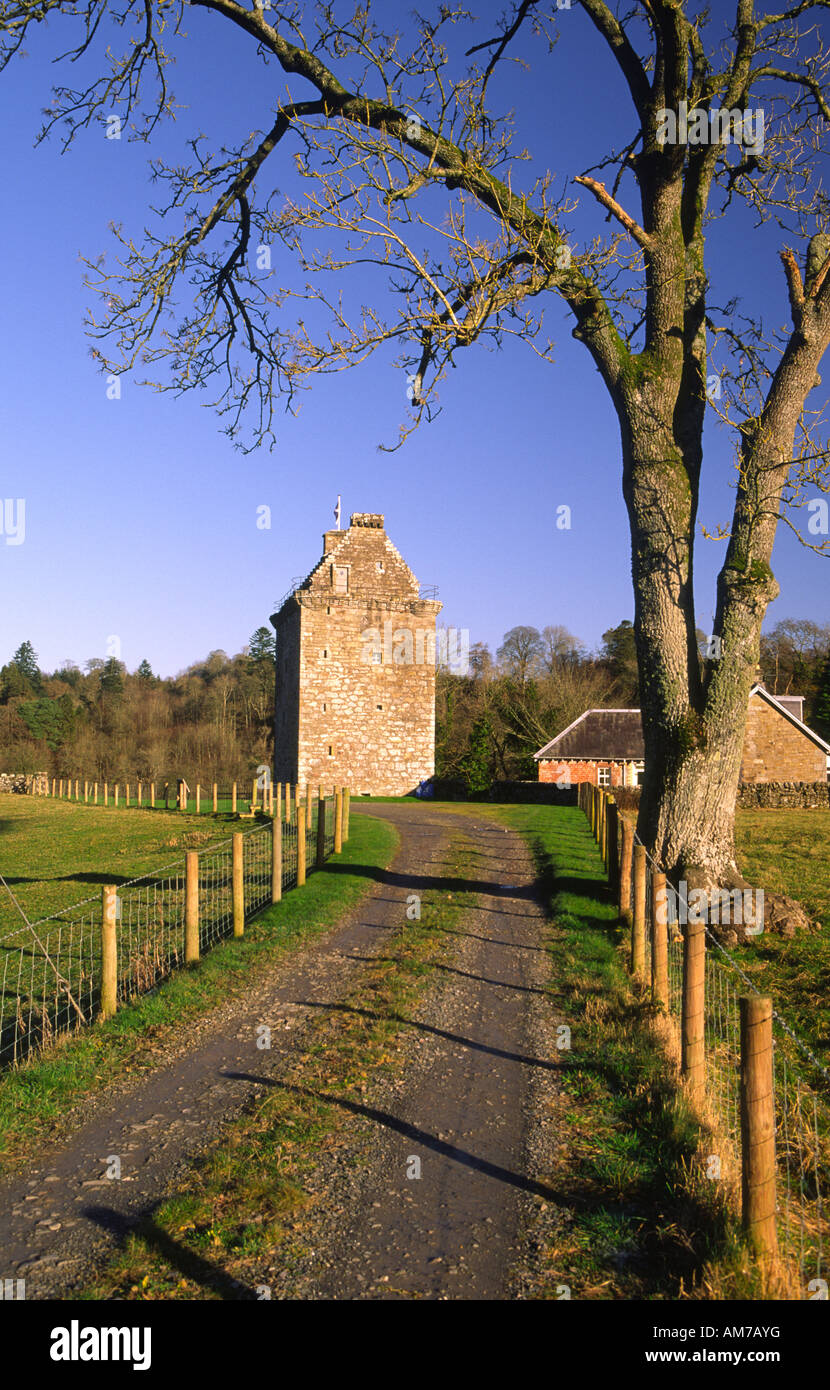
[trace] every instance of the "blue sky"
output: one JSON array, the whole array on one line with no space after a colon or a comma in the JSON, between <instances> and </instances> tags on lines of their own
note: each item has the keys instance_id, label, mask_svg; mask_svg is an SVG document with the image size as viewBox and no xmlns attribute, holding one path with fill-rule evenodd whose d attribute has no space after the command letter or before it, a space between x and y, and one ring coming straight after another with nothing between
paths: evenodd
<instances>
[{"instance_id":1,"label":"blue sky","mask_svg":"<svg viewBox=\"0 0 830 1390\"><path fill-rule=\"evenodd\" d=\"M571 340L568 318L551 302L548 324L557 346L556 365L542 363L526 346L510 340L500 354L473 347L441 386L443 414L393 455L377 451L379 442L392 443L406 414L406 375L380 355L352 371L318 380L295 416L280 416L277 448L241 455L222 433L217 417L193 396L176 399L123 379L121 400L107 400L105 381L91 360L81 320L89 302L79 257L108 250L110 221L139 235L153 194L146 172L150 154L184 160L186 138L203 129L214 139L270 125L276 70L258 70L252 47L214 18L195 11L171 81L184 109L151 146L105 140L102 127L82 135L65 156L55 139L35 149L32 144L48 99L60 29L40 25L25 59L0 78L7 202L0 232L4 284L1 498L26 498L26 540L19 546L0 543L0 663L26 638L33 642L44 668L104 655L113 635L130 670L145 656L161 674L172 674L216 648L238 652L292 579L315 564L339 492L344 511L384 511L389 534L423 583L438 584L446 620L495 648L506 630L517 623L565 625L592 648L604 630L633 614L627 520L621 496L618 429L611 406L585 349ZM575 9L560 16L560 43L549 58L539 48L529 75L506 71L492 95L516 110L519 141L532 149L536 168L548 167L567 180L594 164L631 118L616 72L583 15ZM737 293L753 309L763 292L772 326L787 322L786 291L777 256L782 234L753 230L748 217L715 224L708 260L718 303ZM787 615L829 621L827 561L809 553L781 526L772 564L783 592L768 614L767 627ZM733 441L713 423L708 429L701 518L711 529L730 517ZM722 544L700 540L697 553L698 624L709 632ZM575 246L607 227L587 194L572 221ZM485 0L467 44L481 38L503 7ZM288 149L271 160L270 182L280 187L291 157ZM571 507L571 531L556 529L556 508ZM271 530L256 528L258 506L272 508ZM377 296L382 282L367 277L364 294Z\"/></svg>"}]
</instances>

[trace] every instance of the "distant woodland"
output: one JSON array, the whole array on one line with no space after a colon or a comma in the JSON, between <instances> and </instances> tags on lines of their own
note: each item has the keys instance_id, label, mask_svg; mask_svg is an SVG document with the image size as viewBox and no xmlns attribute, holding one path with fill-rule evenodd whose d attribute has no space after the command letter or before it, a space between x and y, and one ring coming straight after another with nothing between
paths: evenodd
<instances>
[{"instance_id":1,"label":"distant woodland","mask_svg":"<svg viewBox=\"0 0 830 1390\"><path fill-rule=\"evenodd\" d=\"M68 662L52 674L41 669L33 642L23 641L0 671L0 770L114 781L186 779L204 784L247 780L259 764L271 764L274 685L274 633L261 626L241 653L231 656L218 649L170 679L157 676L145 660L131 673L117 658L87 660L82 667ZM564 626L514 626L494 653L481 643L471 646L469 675L459 676L439 667L436 700L436 775L464 780L471 791L481 791L498 779L535 778L534 751L592 706L630 707L638 704L637 667L632 623L624 621L604 634L600 648L591 654ZM830 737L830 626L787 618L762 638L761 674L771 693L805 695L805 719L825 737ZM700 633L701 661L710 659Z\"/></svg>"}]
</instances>

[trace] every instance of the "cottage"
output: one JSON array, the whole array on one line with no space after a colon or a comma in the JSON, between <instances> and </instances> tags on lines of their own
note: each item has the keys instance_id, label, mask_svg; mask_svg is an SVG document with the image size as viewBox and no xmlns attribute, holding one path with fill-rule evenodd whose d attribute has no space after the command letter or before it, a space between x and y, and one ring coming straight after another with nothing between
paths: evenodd
<instances>
[{"instance_id":1,"label":"cottage","mask_svg":"<svg viewBox=\"0 0 830 1390\"><path fill-rule=\"evenodd\" d=\"M566 784L589 782L602 786L638 786L644 769L644 747L640 709L590 709L583 714L536 753L539 781ZM758 783L776 781L817 782L826 780L830 771L830 745L803 722L803 696L772 696L760 683L751 688L740 775L741 783Z\"/></svg>"}]
</instances>

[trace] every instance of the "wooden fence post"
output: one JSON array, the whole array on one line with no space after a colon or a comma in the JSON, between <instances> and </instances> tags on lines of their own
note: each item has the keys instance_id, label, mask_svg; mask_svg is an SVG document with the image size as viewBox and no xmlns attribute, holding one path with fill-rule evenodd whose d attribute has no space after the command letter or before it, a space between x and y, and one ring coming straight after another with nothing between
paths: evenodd
<instances>
[{"instance_id":1,"label":"wooden fence post","mask_svg":"<svg viewBox=\"0 0 830 1390\"><path fill-rule=\"evenodd\" d=\"M243 834L239 832L232 835L232 878L233 900L233 933L235 937L241 937L244 933L244 917L245 913L244 894L244 847Z\"/></svg>"},{"instance_id":2,"label":"wooden fence post","mask_svg":"<svg viewBox=\"0 0 830 1390\"><path fill-rule=\"evenodd\" d=\"M155 805L155 783L151 781L150 786L150 805L152 809Z\"/></svg>"},{"instance_id":3,"label":"wooden fence post","mask_svg":"<svg viewBox=\"0 0 830 1390\"><path fill-rule=\"evenodd\" d=\"M645 920L646 898L646 847L638 843L634 845L633 858L634 881L633 886L633 920L631 942L631 970L635 979L643 981L645 977Z\"/></svg>"},{"instance_id":4,"label":"wooden fence post","mask_svg":"<svg viewBox=\"0 0 830 1390\"><path fill-rule=\"evenodd\" d=\"M79 799L79 788L80 784L79 779L76 779L75 784L75 800L78 801Z\"/></svg>"},{"instance_id":5,"label":"wooden fence post","mask_svg":"<svg viewBox=\"0 0 830 1390\"><path fill-rule=\"evenodd\" d=\"M326 810L326 805L322 787L318 787L318 811L316 853L316 867L323 868L325 861Z\"/></svg>"},{"instance_id":6,"label":"wooden fence post","mask_svg":"<svg viewBox=\"0 0 830 1390\"><path fill-rule=\"evenodd\" d=\"M94 804L97 805L98 803L98 782L94 782Z\"/></svg>"},{"instance_id":7,"label":"wooden fence post","mask_svg":"<svg viewBox=\"0 0 830 1390\"><path fill-rule=\"evenodd\" d=\"M119 784L116 783L114 787L114 805L118 807L119 801Z\"/></svg>"},{"instance_id":8,"label":"wooden fence post","mask_svg":"<svg viewBox=\"0 0 830 1390\"><path fill-rule=\"evenodd\" d=\"M212 807L214 816L218 811L218 784L214 781L212 785Z\"/></svg>"},{"instance_id":9,"label":"wooden fence post","mask_svg":"<svg viewBox=\"0 0 830 1390\"><path fill-rule=\"evenodd\" d=\"M683 990L681 1032L681 1073L685 1081L690 1102L698 1105L702 1102L705 1089L705 923L701 917L687 920L683 928Z\"/></svg>"},{"instance_id":10,"label":"wooden fence post","mask_svg":"<svg viewBox=\"0 0 830 1390\"><path fill-rule=\"evenodd\" d=\"M140 780L137 785L137 803L140 809L142 805L142 783Z\"/></svg>"},{"instance_id":11,"label":"wooden fence post","mask_svg":"<svg viewBox=\"0 0 830 1390\"><path fill-rule=\"evenodd\" d=\"M740 1088L742 1174L742 1215L744 1228L754 1248L763 1256L774 1257L777 1253L776 1206L775 1125L772 1020L772 1000L764 995L740 996L741 1079Z\"/></svg>"},{"instance_id":12,"label":"wooden fence post","mask_svg":"<svg viewBox=\"0 0 830 1390\"><path fill-rule=\"evenodd\" d=\"M310 782L306 782L306 801L307 829L312 829L312 820L313 806L311 792L311 786Z\"/></svg>"},{"instance_id":13,"label":"wooden fence post","mask_svg":"<svg viewBox=\"0 0 830 1390\"><path fill-rule=\"evenodd\" d=\"M233 781L232 788L232 813L237 814L237 783Z\"/></svg>"},{"instance_id":14,"label":"wooden fence post","mask_svg":"<svg viewBox=\"0 0 830 1390\"><path fill-rule=\"evenodd\" d=\"M63 798L64 779L60 779L59 784L59 799Z\"/></svg>"},{"instance_id":15,"label":"wooden fence post","mask_svg":"<svg viewBox=\"0 0 830 1390\"><path fill-rule=\"evenodd\" d=\"M113 1016L117 1009L117 938L116 933L117 891L115 886L109 885L102 888L102 935L101 1020L107 1019Z\"/></svg>"},{"instance_id":16,"label":"wooden fence post","mask_svg":"<svg viewBox=\"0 0 830 1390\"><path fill-rule=\"evenodd\" d=\"M201 807L201 791L200 784L197 782L195 789L195 802L196 814L199 816Z\"/></svg>"},{"instance_id":17,"label":"wooden fence post","mask_svg":"<svg viewBox=\"0 0 830 1390\"><path fill-rule=\"evenodd\" d=\"M104 805L107 806L109 797L109 785L107 781L104 781L103 787L104 793Z\"/></svg>"},{"instance_id":18,"label":"wooden fence post","mask_svg":"<svg viewBox=\"0 0 830 1390\"><path fill-rule=\"evenodd\" d=\"M185 918L185 964L198 962L200 953L199 938L199 861L198 852L189 850L186 855Z\"/></svg>"},{"instance_id":19,"label":"wooden fence post","mask_svg":"<svg viewBox=\"0 0 830 1390\"><path fill-rule=\"evenodd\" d=\"M281 901L282 893L282 824L280 815L272 816L271 890L271 902L275 903Z\"/></svg>"},{"instance_id":20,"label":"wooden fence post","mask_svg":"<svg viewBox=\"0 0 830 1390\"><path fill-rule=\"evenodd\" d=\"M614 798L610 796L607 809L607 826L606 830L607 848L607 870L610 887L614 901L618 901L620 878L619 847L619 808Z\"/></svg>"},{"instance_id":21,"label":"wooden fence post","mask_svg":"<svg viewBox=\"0 0 830 1390\"><path fill-rule=\"evenodd\" d=\"M282 783L276 783L276 797L275 802L272 802L272 815L275 815L277 819L282 820Z\"/></svg>"},{"instance_id":22,"label":"wooden fence post","mask_svg":"<svg viewBox=\"0 0 830 1390\"><path fill-rule=\"evenodd\" d=\"M658 870L652 870L652 1001L655 1006L664 1011L668 1006L668 959L667 952L668 940L666 875Z\"/></svg>"},{"instance_id":23,"label":"wooden fence post","mask_svg":"<svg viewBox=\"0 0 830 1390\"><path fill-rule=\"evenodd\" d=\"M632 924L631 881L633 856L634 834L633 828L629 820L624 815L621 819L621 849L619 895L620 916L626 926L630 928Z\"/></svg>"},{"instance_id":24,"label":"wooden fence post","mask_svg":"<svg viewBox=\"0 0 830 1390\"><path fill-rule=\"evenodd\" d=\"M291 820L291 784L287 780L285 783L285 820L286 824L290 824Z\"/></svg>"},{"instance_id":25,"label":"wooden fence post","mask_svg":"<svg viewBox=\"0 0 830 1390\"><path fill-rule=\"evenodd\" d=\"M342 813L343 809L342 794L341 789L335 789L335 814L334 837L334 853L338 854L342 852Z\"/></svg>"},{"instance_id":26,"label":"wooden fence post","mask_svg":"<svg viewBox=\"0 0 830 1390\"><path fill-rule=\"evenodd\" d=\"M84 800L85 804L88 803L88 797L89 783L85 779L84 786Z\"/></svg>"},{"instance_id":27,"label":"wooden fence post","mask_svg":"<svg viewBox=\"0 0 830 1390\"><path fill-rule=\"evenodd\" d=\"M130 784L126 782L125 787L125 805L129 807L130 803Z\"/></svg>"},{"instance_id":28,"label":"wooden fence post","mask_svg":"<svg viewBox=\"0 0 830 1390\"><path fill-rule=\"evenodd\" d=\"M297 835L297 886L303 886L306 881L307 826L305 812L302 802L298 800L296 805Z\"/></svg>"},{"instance_id":29,"label":"wooden fence post","mask_svg":"<svg viewBox=\"0 0 830 1390\"><path fill-rule=\"evenodd\" d=\"M254 812L257 808L257 793L258 787L256 777L252 781L252 796L250 809ZM263 794L263 803L264 801L264 792Z\"/></svg>"},{"instance_id":30,"label":"wooden fence post","mask_svg":"<svg viewBox=\"0 0 830 1390\"><path fill-rule=\"evenodd\" d=\"M164 793L165 809L169 811L169 782L165 782L164 787Z\"/></svg>"},{"instance_id":31,"label":"wooden fence post","mask_svg":"<svg viewBox=\"0 0 830 1390\"><path fill-rule=\"evenodd\" d=\"M349 836L350 793L350 789L348 786L343 788L343 818L342 837L344 843L348 842Z\"/></svg>"}]
</instances>

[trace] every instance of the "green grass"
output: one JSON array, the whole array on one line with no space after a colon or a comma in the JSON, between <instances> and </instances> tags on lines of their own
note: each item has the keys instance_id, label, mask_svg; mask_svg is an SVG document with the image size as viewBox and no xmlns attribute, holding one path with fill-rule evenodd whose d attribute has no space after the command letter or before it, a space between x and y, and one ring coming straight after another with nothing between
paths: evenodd
<instances>
[{"instance_id":1,"label":"green grass","mask_svg":"<svg viewBox=\"0 0 830 1390\"><path fill-rule=\"evenodd\" d=\"M173 811L94 806L45 798L9 794L0 797L0 851L3 874L31 921L55 913L97 893L105 883L120 884L179 860L187 849L200 849L220 841L246 824L231 817L206 820ZM21 920L7 894L0 890L0 935L5 925L19 926Z\"/></svg>"},{"instance_id":2,"label":"green grass","mask_svg":"<svg viewBox=\"0 0 830 1390\"><path fill-rule=\"evenodd\" d=\"M760 992L771 994L776 1008L825 1061L830 1057L830 859L830 810L740 810L736 817L736 848L740 868L750 882L769 891L783 892L799 901L813 920L819 923L818 929L787 940L766 933L740 952L739 961Z\"/></svg>"},{"instance_id":3,"label":"green grass","mask_svg":"<svg viewBox=\"0 0 830 1390\"><path fill-rule=\"evenodd\" d=\"M297 945L325 931L362 900L376 882L376 869L388 863L397 843L397 833L387 824L368 817L354 817L350 824L350 838L341 855L310 875L304 888L287 893L279 903L264 910L247 925L243 939L231 939L210 951L196 967L178 971L154 993L119 1011L113 1020L87 1028L14 1071L0 1075L0 1171L18 1165L45 1138L53 1139L71 1132L72 1111L81 1097L104 1090L115 1073L154 1068L159 1048L189 1021L232 995L240 995L256 976Z\"/></svg>"}]
</instances>

